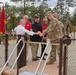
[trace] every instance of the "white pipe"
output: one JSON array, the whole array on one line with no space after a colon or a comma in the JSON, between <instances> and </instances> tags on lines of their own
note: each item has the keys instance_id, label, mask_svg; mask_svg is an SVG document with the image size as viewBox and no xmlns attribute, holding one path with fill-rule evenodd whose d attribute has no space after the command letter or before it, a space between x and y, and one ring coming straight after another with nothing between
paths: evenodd
<instances>
[{"instance_id":1,"label":"white pipe","mask_svg":"<svg viewBox=\"0 0 76 75\"><path fill-rule=\"evenodd\" d=\"M16 59L11 69L10 70L12 71L20 55L23 50L24 46L25 46L25 42L23 40L24 43Z\"/></svg>"},{"instance_id":2,"label":"white pipe","mask_svg":"<svg viewBox=\"0 0 76 75\"><path fill-rule=\"evenodd\" d=\"M47 44L42 56L40 60L36 70L35 69L35 74L33 75L36 75L41 63L45 53L47 48L49 44L49 42L47 42Z\"/></svg>"},{"instance_id":3,"label":"white pipe","mask_svg":"<svg viewBox=\"0 0 76 75\"><path fill-rule=\"evenodd\" d=\"M14 48L12 52L8 58L8 59L0 72L0 75L1 75L6 66L14 52L17 46L22 39L20 39Z\"/></svg>"},{"instance_id":4,"label":"white pipe","mask_svg":"<svg viewBox=\"0 0 76 75\"><path fill-rule=\"evenodd\" d=\"M51 43L48 44L51 46L49 50L48 55L45 62L40 75L43 75L44 69L45 71L46 64L50 55L52 48L52 47Z\"/></svg>"}]
</instances>

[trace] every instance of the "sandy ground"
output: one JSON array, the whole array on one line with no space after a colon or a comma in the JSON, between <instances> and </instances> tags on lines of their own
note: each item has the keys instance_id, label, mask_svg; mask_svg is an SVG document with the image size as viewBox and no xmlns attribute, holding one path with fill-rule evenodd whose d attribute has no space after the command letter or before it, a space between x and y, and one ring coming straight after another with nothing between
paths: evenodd
<instances>
[{"instance_id":1,"label":"sandy ground","mask_svg":"<svg viewBox=\"0 0 76 75\"><path fill-rule=\"evenodd\" d=\"M5 62L5 46L3 45L3 41L0 46L0 66L3 66ZM10 42L9 40L8 51L8 56L9 56L13 49L16 43L16 40L11 40ZM10 59L9 63L10 67L16 57L16 51L17 53L16 49L15 52L12 58Z\"/></svg>"}]
</instances>

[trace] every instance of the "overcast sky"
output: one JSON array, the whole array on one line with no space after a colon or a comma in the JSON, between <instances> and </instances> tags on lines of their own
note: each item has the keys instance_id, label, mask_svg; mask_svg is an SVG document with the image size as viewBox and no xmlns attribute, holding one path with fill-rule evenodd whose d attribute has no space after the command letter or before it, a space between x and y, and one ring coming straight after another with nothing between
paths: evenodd
<instances>
[{"instance_id":1,"label":"overcast sky","mask_svg":"<svg viewBox=\"0 0 76 75\"><path fill-rule=\"evenodd\" d=\"M47 2L49 6L55 6L57 2L57 0L50 0ZM11 0L2 0L1 2L5 3L6 2L11 4L12 2L9 1ZM38 4L37 2L36 4Z\"/></svg>"},{"instance_id":2,"label":"overcast sky","mask_svg":"<svg viewBox=\"0 0 76 75\"><path fill-rule=\"evenodd\" d=\"M48 6L52 8L56 6L57 2L57 0L50 0L47 2ZM12 6L13 3L9 1L11 0L2 0L3 4L7 3L6 2L11 4ZM69 9L71 10L69 11L71 15L73 13L74 9L74 7L70 7ZM35 3L35 6L37 6L41 3L36 2L38 3Z\"/></svg>"}]
</instances>

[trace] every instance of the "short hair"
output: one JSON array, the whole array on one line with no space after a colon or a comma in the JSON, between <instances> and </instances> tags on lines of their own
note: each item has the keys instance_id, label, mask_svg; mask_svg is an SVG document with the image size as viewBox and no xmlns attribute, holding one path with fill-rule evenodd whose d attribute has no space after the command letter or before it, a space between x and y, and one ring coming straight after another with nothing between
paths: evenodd
<instances>
[{"instance_id":1,"label":"short hair","mask_svg":"<svg viewBox=\"0 0 76 75\"><path fill-rule=\"evenodd\" d=\"M20 23L21 22L25 21L26 22L24 19L20 19Z\"/></svg>"},{"instance_id":2,"label":"short hair","mask_svg":"<svg viewBox=\"0 0 76 75\"><path fill-rule=\"evenodd\" d=\"M28 15L24 15L23 18L25 17L28 18Z\"/></svg>"},{"instance_id":3,"label":"short hair","mask_svg":"<svg viewBox=\"0 0 76 75\"><path fill-rule=\"evenodd\" d=\"M48 21L48 19L47 18L43 18L43 21L46 21L44 20Z\"/></svg>"},{"instance_id":4,"label":"short hair","mask_svg":"<svg viewBox=\"0 0 76 75\"><path fill-rule=\"evenodd\" d=\"M20 21L21 23L23 19L20 19Z\"/></svg>"}]
</instances>

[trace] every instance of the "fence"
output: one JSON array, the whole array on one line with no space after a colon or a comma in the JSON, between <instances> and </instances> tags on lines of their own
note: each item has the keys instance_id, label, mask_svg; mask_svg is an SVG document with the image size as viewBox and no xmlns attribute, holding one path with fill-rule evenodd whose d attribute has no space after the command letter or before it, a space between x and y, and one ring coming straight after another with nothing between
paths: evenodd
<instances>
[{"instance_id":1,"label":"fence","mask_svg":"<svg viewBox=\"0 0 76 75\"><path fill-rule=\"evenodd\" d=\"M14 48L16 43L17 43L17 41L22 37L25 37L25 40L27 40L27 37L23 35L24 36L18 35L17 37L18 37L18 40L16 40L16 38L14 39L14 41L11 40L10 42L9 38L11 35L6 34L6 35L1 36L1 38L0 38L2 40L3 39L3 41L1 41L1 45L0 45L1 47L0 48L1 50L0 51L1 54L0 54L0 67L2 66L2 68L10 55L12 53L12 51ZM26 65L26 45L25 45L25 48L23 50L19 58L17 64L16 64L15 69L17 69L17 74L18 74L18 69ZM13 64L16 59L17 56L22 48L23 46L22 46L23 42L21 40L20 43L18 44L18 46L17 46L17 50L15 50L14 54L12 55L12 57L7 65L8 65L8 67L12 67ZM22 59L23 58L23 61L21 61ZM24 63L23 65L22 63ZM21 58L21 60L20 59ZM12 43L13 42L13 43ZM21 47L22 46L22 47ZM25 52L24 51L25 51ZM23 56L23 57L22 57ZM20 61L19 60L20 60Z\"/></svg>"},{"instance_id":2,"label":"fence","mask_svg":"<svg viewBox=\"0 0 76 75\"><path fill-rule=\"evenodd\" d=\"M16 43L16 38L12 37L13 40L14 38L14 41L10 39L10 35L6 35L8 34L4 35L1 35L0 37L1 41L0 48L0 66L3 66L4 64L7 60L14 47ZM8 62L8 66L12 67L11 66L11 65L15 59L17 54L17 52L14 52L16 53L12 56L15 56L11 58L9 64ZM12 44L12 42L13 42L13 43ZM17 51L17 50L16 49L16 51ZM12 61L11 62L11 60L12 60Z\"/></svg>"},{"instance_id":3,"label":"fence","mask_svg":"<svg viewBox=\"0 0 76 75\"><path fill-rule=\"evenodd\" d=\"M76 39L72 39L68 38L68 39L63 40L65 39L61 39L60 44L60 55L59 68L59 75L76 75Z\"/></svg>"}]
</instances>

